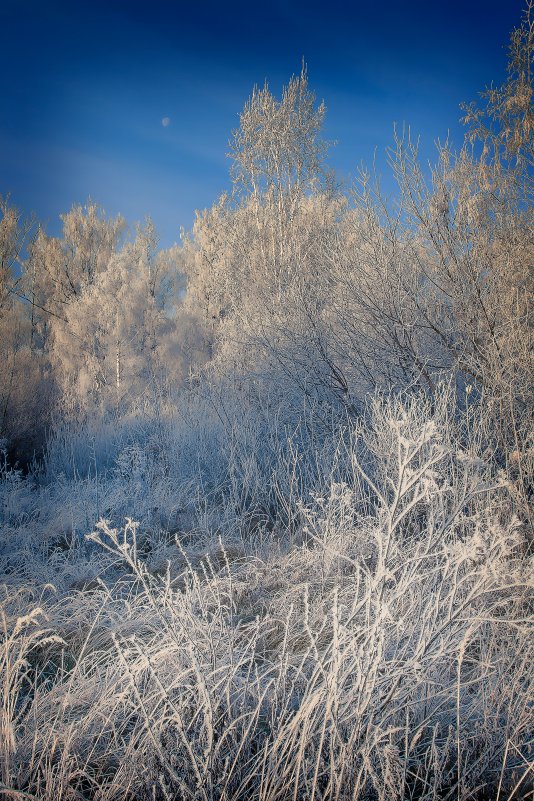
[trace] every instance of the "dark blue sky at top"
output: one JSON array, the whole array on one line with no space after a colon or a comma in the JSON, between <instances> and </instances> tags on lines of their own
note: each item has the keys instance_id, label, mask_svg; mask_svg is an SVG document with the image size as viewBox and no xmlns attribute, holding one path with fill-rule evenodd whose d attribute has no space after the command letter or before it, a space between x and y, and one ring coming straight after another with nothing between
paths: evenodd
<instances>
[{"instance_id":1,"label":"dark blue sky at top","mask_svg":"<svg viewBox=\"0 0 534 801\"><path fill-rule=\"evenodd\" d=\"M325 136L337 142L329 161L342 178L354 174L362 160L370 164L376 146L381 170L384 150L392 141L393 122L408 124L421 137L423 157L432 157L435 140L450 134L456 146L461 144L460 101L473 99L490 82L501 83L505 76L506 47L511 29L519 23L523 4L518 0L415 1L313 2L163 2L35 2L31 0L0 0L0 39L3 59L0 74L0 194L11 193L12 201L26 212L34 211L52 234L60 232L59 214L91 196L110 213L122 213L131 224L150 213L166 246L179 239L180 226L191 228L195 209L209 206L229 184L228 140L253 86L267 81L276 94L306 59L311 87L327 106ZM166 128L161 121L165 116L172 120Z\"/></svg>"}]
</instances>

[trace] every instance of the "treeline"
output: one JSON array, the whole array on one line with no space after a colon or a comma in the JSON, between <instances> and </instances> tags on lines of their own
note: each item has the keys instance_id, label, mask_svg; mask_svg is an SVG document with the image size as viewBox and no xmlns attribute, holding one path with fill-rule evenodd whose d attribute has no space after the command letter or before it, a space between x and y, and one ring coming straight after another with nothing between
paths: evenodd
<instances>
[{"instance_id":1,"label":"treeline","mask_svg":"<svg viewBox=\"0 0 534 801\"><path fill-rule=\"evenodd\" d=\"M75 207L62 216L63 236L50 237L34 222L23 224L19 214L4 200L1 207L2 311L1 319L3 352L0 382L1 433L18 458L26 459L43 446L47 431L60 418L84 419L87 415L126 414L148 400L148 393L160 392L184 380L190 367L190 335L185 314L178 309L184 280L179 268L181 255L177 250L157 251L157 237L150 219L129 237L123 218L108 219L95 203Z\"/></svg>"}]
</instances>

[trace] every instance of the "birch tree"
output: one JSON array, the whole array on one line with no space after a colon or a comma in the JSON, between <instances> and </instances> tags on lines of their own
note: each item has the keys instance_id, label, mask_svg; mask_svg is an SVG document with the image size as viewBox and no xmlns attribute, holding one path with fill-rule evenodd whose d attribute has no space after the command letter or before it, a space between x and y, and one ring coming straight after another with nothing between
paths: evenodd
<instances>
[{"instance_id":1,"label":"birch tree","mask_svg":"<svg viewBox=\"0 0 534 801\"><path fill-rule=\"evenodd\" d=\"M138 228L136 239L112 254L105 268L100 269L92 281L66 307L64 320L54 319L53 359L64 395L71 407L84 413L112 411L120 415L139 405L154 382L178 380L184 365L179 361L166 363L161 354L171 351L171 340L176 344L179 334L175 321L179 279L172 254L156 254L157 239L150 221L145 228Z\"/></svg>"}]
</instances>

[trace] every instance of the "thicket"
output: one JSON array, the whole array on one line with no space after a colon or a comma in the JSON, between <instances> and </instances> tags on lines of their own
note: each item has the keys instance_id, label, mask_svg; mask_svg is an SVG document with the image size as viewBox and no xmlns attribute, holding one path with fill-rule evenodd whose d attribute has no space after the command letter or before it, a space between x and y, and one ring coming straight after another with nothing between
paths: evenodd
<instances>
[{"instance_id":1,"label":"thicket","mask_svg":"<svg viewBox=\"0 0 534 801\"><path fill-rule=\"evenodd\" d=\"M529 2L521 25L511 35L507 81L464 109L467 139L459 152L440 144L433 169L422 168L410 134L396 132L389 160L400 190L393 201L383 197L377 176L364 169L350 191L339 186L327 167L328 145L320 134L326 107L317 104L304 69L276 99L267 87L254 90L231 140L232 191L201 213L181 245L163 252L150 219L132 233L91 202L63 215L63 236L53 238L3 200L0 208L0 434L4 446L0 469L0 796L13 799L192 800L511 799L533 797L532 494L534 472L532 350L533 6Z\"/></svg>"}]
</instances>

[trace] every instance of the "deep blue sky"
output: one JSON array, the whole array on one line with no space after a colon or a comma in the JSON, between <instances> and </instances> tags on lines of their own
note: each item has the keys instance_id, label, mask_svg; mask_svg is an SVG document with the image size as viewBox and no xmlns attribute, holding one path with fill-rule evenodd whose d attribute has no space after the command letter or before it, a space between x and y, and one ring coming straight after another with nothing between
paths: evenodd
<instances>
[{"instance_id":1,"label":"deep blue sky","mask_svg":"<svg viewBox=\"0 0 534 801\"><path fill-rule=\"evenodd\" d=\"M421 136L424 156L431 155L434 140L450 132L455 143L461 143L460 101L473 99L485 85L504 80L509 32L521 21L522 0L438 0L283 2L213 2L209 0L169 3L129 0L105 3L0 0L0 39L2 54L0 77L0 193L11 192L13 202L26 211L35 211L50 233L59 232L58 214L90 196L111 213L121 212L130 223L151 214L166 246L179 238L180 226L191 227L195 209L209 206L228 185L228 140L253 86L267 81L276 93L306 58L311 86L327 106L326 137L338 141L330 162L343 177L354 172L361 161L371 161L375 145L380 153L391 143L393 122L406 122ZM165 116L172 120L166 128L161 121Z\"/></svg>"}]
</instances>

